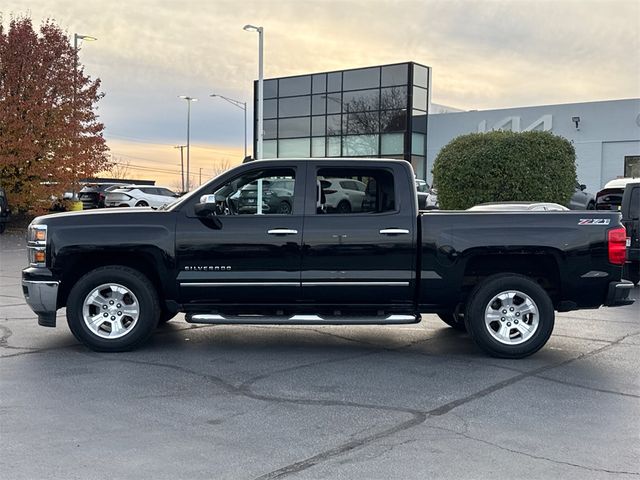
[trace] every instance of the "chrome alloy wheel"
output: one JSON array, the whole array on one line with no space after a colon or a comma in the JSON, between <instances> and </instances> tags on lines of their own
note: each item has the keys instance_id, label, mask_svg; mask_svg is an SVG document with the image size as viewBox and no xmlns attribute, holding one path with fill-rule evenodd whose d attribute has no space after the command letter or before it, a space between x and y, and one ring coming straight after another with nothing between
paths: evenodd
<instances>
[{"instance_id":1,"label":"chrome alloy wheel","mask_svg":"<svg viewBox=\"0 0 640 480\"><path fill-rule=\"evenodd\" d=\"M524 343L532 337L538 329L540 316L538 307L531 297L517 290L509 290L498 293L490 300L485 310L485 326L492 337L500 343L508 345L516 345Z\"/></svg>"},{"instance_id":2,"label":"chrome alloy wheel","mask_svg":"<svg viewBox=\"0 0 640 480\"><path fill-rule=\"evenodd\" d=\"M109 283L94 288L84 299L82 313L84 323L92 333L102 338L111 339L121 338L131 332L138 320L140 313L140 308L138 300L131 290L121 284Z\"/></svg>"}]
</instances>

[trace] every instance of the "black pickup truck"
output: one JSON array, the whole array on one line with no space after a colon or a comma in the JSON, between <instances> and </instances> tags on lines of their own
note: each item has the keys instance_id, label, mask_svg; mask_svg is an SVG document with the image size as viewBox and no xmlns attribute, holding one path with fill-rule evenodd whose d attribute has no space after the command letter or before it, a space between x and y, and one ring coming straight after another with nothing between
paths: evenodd
<instances>
[{"instance_id":1,"label":"black pickup truck","mask_svg":"<svg viewBox=\"0 0 640 480\"><path fill-rule=\"evenodd\" d=\"M627 260L623 270L623 277L635 284L640 283L640 181L626 184L622 198L621 212L622 218L622 222L626 229L627 235Z\"/></svg>"},{"instance_id":2,"label":"black pickup truck","mask_svg":"<svg viewBox=\"0 0 640 480\"><path fill-rule=\"evenodd\" d=\"M516 359L534 353L546 343L554 328L554 312L630 304L631 283L620 279L625 257L625 232L618 212L419 212L413 172L408 162L391 160L316 159L255 161L234 168L163 209L110 209L105 211L60 213L36 218L28 228L29 267L23 270L23 291L41 326L56 326L56 310L65 306L70 331L90 348L101 351L123 351L137 346L149 337L157 326L183 311L187 322L218 324L395 324L420 322L420 313L436 313L453 328L466 329L477 344L491 355ZM322 186L335 179L346 179L364 184L357 192L325 191ZM290 195L274 200L265 184L282 180L290 182ZM238 201L247 187L256 195L243 195L256 206L239 210ZM351 208L337 211L326 206L348 200ZM275 203L287 201L291 208L279 208Z\"/></svg>"}]
</instances>

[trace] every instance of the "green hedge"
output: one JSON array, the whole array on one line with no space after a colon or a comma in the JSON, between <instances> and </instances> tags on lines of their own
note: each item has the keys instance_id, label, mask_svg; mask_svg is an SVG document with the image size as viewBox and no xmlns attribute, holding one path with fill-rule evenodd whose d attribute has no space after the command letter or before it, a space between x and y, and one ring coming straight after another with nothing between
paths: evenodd
<instances>
[{"instance_id":1,"label":"green hedge","mask_svg":"<svg viewBox=\"0 0 640 480\"><path fill-rule=\"evenodd\" d=\"M462 135L454 139L441 150L433 164L434 184L437 188L440 207L444 209L465 209L483 202L512 201L530 201L553 202L566 205L574 191L576 182L575 151L571 143L566 139L547 132L534 131L518 133L507 131L492 132Z\"/></svg>"}]
</instances>

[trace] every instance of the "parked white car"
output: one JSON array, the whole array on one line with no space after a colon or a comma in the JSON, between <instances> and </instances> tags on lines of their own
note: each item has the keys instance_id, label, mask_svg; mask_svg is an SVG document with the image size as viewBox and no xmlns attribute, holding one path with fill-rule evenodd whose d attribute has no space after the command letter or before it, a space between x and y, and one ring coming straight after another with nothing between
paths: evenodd
<instances>
[{"instance_id":1,"label":"parked white car","mask_svg":"<svg viewBox=\"0 0 640 480\"><path fill-rule=\"evenodd\" d=\"M418 203L419 209L423 210L428 209L437 209L439 208L437 196L437 191L429 186L426 181L419 179L415 180L418 199Z\"/></svg>"},{"instance_id":2,"label":"parked white car","mask_svg":"<svg viewBox=\"0 0 640 480\"><path fill-rule=\"evenodd\" d=\"M167 188L163 187L144 185L129 185L106 192L105 201L105 207L149 207L159 208L176 200L180 196Z\"/></svg>"},{"instance_id":3,"label":"parked white car","mask_svg":"<svg viewBox=\"0 0 640 480\"><path fill-rule=\"evenodd\" d=\"M362 211L362 206L365 196L366 185L362 182L357 180L345 178L324 178L320 180L322 192L325 198L324 203L328 212L348 213Z\"/></svg>"}]
</instances>

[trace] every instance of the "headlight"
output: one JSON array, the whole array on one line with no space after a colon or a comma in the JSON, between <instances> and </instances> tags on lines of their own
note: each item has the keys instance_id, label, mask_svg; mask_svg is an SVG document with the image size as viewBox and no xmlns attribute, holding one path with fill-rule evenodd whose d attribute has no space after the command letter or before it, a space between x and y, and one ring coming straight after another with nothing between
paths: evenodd
<instances>
[{"instance_id":1,"label":"headlight","mask_svg":"<svg viewBox=\"0 0 640 480\"><path fill-rule=\"evenodd\" d=\"M28 229L27 236L28 260L31 267L46 267L47 225L37 224L39 225L30 225Z\"/></svg>"},{"instance_id":2,"label":"headlight","mask_svg":"<svg viewBox=\"0 0 640 480\"><path fill-rule=\"evenodd\" d=\"M29 244L33 243L37 243L46 244L47 236L47 226L39 224L37 225L30 225L28 229L28 236L27 240Z\"/></svg>"}]
</instances>

